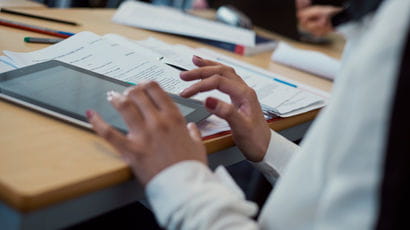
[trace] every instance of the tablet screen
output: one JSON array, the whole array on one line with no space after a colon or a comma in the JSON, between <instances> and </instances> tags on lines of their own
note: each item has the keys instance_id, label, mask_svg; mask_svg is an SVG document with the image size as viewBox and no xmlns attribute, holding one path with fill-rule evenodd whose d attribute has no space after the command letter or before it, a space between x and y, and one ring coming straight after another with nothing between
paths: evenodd
<instances>
[{"instance_id":1,"label":"tablet screen","mask_svg":"<svg viewBox=\"0 0 410 230\"><path fill-rule=\"evenodd\" d=\"M1 82L1 88L27 98L33 99L42 103L45 108L53 107L70 112L76 119L84 120L85 110L92 109L98 112L110 124L125 131L127 128L122 118L106 99L106 92L113 90L122 93L127 86L122 85L62 66L58 66L60 65L35 72L28 73L18 77L10 78ZM195 109L181 104L177 104L181 112L185 116L193 112Z\"/></svg>"}]
</instances>

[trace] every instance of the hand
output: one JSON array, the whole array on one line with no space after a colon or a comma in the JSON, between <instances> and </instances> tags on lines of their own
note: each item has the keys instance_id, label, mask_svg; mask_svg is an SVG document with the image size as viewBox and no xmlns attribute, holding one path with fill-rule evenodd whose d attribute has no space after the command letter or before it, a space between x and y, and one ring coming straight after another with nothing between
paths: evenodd
<instances>
[{"instance_id":1,"label":"hand","mask_svg":"<svg viewBox=\"0 0 410 230\"><path fill-rule=\"evenodd\" d=\"M226 103L215 98L210 97L206 99L205 105L208 111L226 120L229 124L231 128L234 141L238 147L243 153L247 159L256 162L262 161L269 144L271 134L263 115L262 110L254 90L247 85L235 72L232 68L223 65L219 63L193 56L193 62L200 68L184 72L180 75L183 80L190 81L200 79L202 80L184 90L180 95L184 97L190 97L198 93L217 89L230 96L232 104Z\"/></svg>"},{"instance_id":2,"label":"hand","mask_svg":"<svg viewBox=\"0 0 410 230\"><path fill-rule=\"evenodd\" d=\"M298 12L298 16L301 27L316 36L323 36L332 31L333 31L333 27L331 22L331 18L343 9L339 7L327 6L312 6L301 10Z\"/></svg>"},{"instance_id":3,"label":"hand","mask_svg":"<svg viewBox=\"0 0 410 230\"><path fill-rule=\"evenodd\" d=\"M298 10L305 8L311 5L311 0L295 0L296 8Z\"/></svg>"},{"instance_id":4,"label":"hand","mask_svg":"<svg viewBox=\"0 0 410 230\"><path fill-rule=\"evenodd\" d=\"M164 169L176 163L186 160L196 160L205 163L207 161L205 148L201 138L200 133L195 124L191 123L186 126L184 118L175 104L156 82L149 82L140 84L127 90L124 94L113 92L108 93L108 99L115 108L122 116L129 129L128 134L124 135L106 123L102 119L95 111L87 110L87 116L95 131L106 140L117 150L120 152L123 158L132 168L139 181L145 186L152 178Z\"/></svg>"}]
</instances>

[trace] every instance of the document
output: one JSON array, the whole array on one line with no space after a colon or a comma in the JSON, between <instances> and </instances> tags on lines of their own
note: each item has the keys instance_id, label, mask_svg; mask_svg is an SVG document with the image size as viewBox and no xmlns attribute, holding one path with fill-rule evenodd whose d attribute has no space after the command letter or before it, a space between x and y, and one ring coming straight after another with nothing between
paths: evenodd
<instances>
[{"instance_id":1,"label":"document","mask_svg":"<svg viewBox=\"0 0 410 230\"><path fill-rule=\"evenodd\" d=\"M8 57L6 56L0 56L0 73L5 72L16 69L17 68L13 61Z\"/></svg>"},{"instance_id":2,"label":"document","mask_svg":"<svg viewBox=\"0 0 410 230\"><path fill-rule=\"evenodd\" d=\"M181 45L172 45L154 38L150 38L142 41L136 41L136 43L149 49L154 50L158 53L169 63L188 69L198 68L192 62L192 56L195 55L214 60L223 64L233 67L240 76L244 79L247 84L255 90L265 112L267 119L271 118L273 114L283 117L291 116L314 109L322 107L326 104L328 94L322 91L317 90L273 73L264 70L213 51L204 48L196 49ZM192 98L203 101L208 97L211 96L227 102L231 102L229 96L217 90L201 93Z\"/></svg>"},{"instance_id":3,"label":"document","mask_svg":"<svg viewBox=\"0 0 410 230\"><path fill-rule=\"evenodd\" d=\"M205 137L219 133L230 130L230 126L229 125L226 121L220 118L215 115L212 115L206 119L202 121L197 125L201 133L201 137Z\"/></svg>"},{"instance_id":4,"label":"document","mask_svg":"<svg viewBox=\"0 0 410 230\"><path fill-rule=\"evenodd\" d=\"M12 59L20 67L38 63L54 59L64 62L123 81L137 84L143 81L152 80L157 81L166 91L176 94L180 92L192 83L182 81L179 77L179 71L159 61L154 59L155 55L151 52L147 53L145 48L135 45L133 49L121 45L114 40L110 40L110 36L104 37L88 32L81 32L59 43L41 50L28 53L20 53L8 51L3 52Z\"/></svg>"},{"instance_id":5,"label":"document","mask_svg":"<svg viewBox=\"0 0 410 230\"><path fill-rule=\"evenodd\" d=\"M171 45L160 40L151 37L145 40L135 41L137 44L154 51L160 54L163 62L175 65L188 70L192 69L197 68L192 62L192 56L194 49L186 46L180 45Z\"/></svg>"},{"instance_id":6,"label":"document","mask_svg":"<svg viewBox=\"0 0 410 230\"><path fill-rule=\"evenodd\" d=\"M218 22L212 21L191 15L185 13L174 8L163 6L158 6L136 1L127 1L122 3L113 18L113 21L117 23L141 28L156 31L194 37L238 44L249 46L255 46L255 32L250 30L231 26Z\"/></svg>"},{"instance_id":7,"label":"document","mask_svg":"<svg viewBox=\"0 0 410 230\"><path fill-rule=\"evenodd\" d=\"M333 80L340 67L340 61L334 58L328 56L322 53L315 51L304 50L295 48L281 41L278 46L273 53L271 59L276 62L282 64L298 69L329 79Z\"/></svg>"}]
</instances>

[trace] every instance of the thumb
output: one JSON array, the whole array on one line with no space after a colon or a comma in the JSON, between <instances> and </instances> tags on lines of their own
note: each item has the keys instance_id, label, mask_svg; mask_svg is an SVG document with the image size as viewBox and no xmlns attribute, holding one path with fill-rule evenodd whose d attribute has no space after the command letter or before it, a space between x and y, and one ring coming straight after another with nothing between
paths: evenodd
<instances>
[{"instance_id":1,"label":"thumb","mask_svg":"<svg viewBox=\"0 0 410 230\"><path fill-rule=\"evenodd\" d=\"M201 134L198 128L195 123L190 122L190 123L187 124L187 127L191 138L196 142L202 142Z\"/></svg>"},{"instance_id":2,"label":"thumb","mask_svg":"<svg viewBox=\"0 0 410 230\"><path fill-rule=\"evenodd\" d=\"M212 97L208 97L205 102L205 105L209 112L210 112L225 120L229 123L231 124L239 121L239 115L238 110L237 112L234 106L234 105L227 103Z\"/></svg>"}]
</instances>

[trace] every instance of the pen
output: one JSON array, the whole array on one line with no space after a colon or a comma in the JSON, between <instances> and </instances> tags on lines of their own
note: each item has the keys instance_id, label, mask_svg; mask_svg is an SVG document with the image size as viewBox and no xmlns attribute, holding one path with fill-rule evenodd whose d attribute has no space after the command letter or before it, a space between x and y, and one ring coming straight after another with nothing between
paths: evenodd
<instances>
[{"instance_id":1,"label":"pen","mask_svg":"<svg viewBox=\"0 0 410 230\"><path fill-rule=\"evenodd\" d=\"M24 23L16 22L4 19L0 19L0 25L2 25L14 28L30 31L45 34L52 35L57 37L66 38L71 36L75 34L74 33L59 31L42 27L38 26L30 25Z\"/></svg>"},{"instance_id":2,"label":"pen","mask_svg":"<svg viewBox=\"0 0 410 230\"><path fill-rule=\"evenodd\" d=\"M36 15L20 12L8 9L2 8L0 8L0 12L16 15L22 16L39 19L42 20L50 21L60 23L77 26L78 25L79 25L78 23L64 20L47 17Z\"/></svg>"},{"instance_id":3,"label":"pen","mask_svg":"<svg viewBox=\"0 0 410 230\"><path fill-rule=\"evenodd\" d=\"M272 78L271 76L258 72L255 71L251 69L247 68L243 66L238 65L228 60L225 60L219 57L218 56L217 60L223 63L227 63L236 68L238 67L254 73L265 77L271 79L275 81L286 85L291 87L298 88L298 86L294 84L288 82L277 78Z\"/></svg>"},{"instance_id":4,"label":"pen","mask_svg":"<svg viewBox=\"0 0 410 230\"><path fill-rule=\"evenodd\" d=\"M297 85L287 82L283 80L281 80L277 78L273 78L273 80L283 84L287 85L291 87L297 88Z\"/></svg>"},{"instance_id":5,"label":"pen","mask_svg":"<svg viewBox=\"0 0 410 230\"><path fill-rule=\"evenodd\" d=\"M169 63L164 63L167 65L180 71L189 71L186 69Z\"/></svg>"},{"instance_id":6,"label":"pen","mask_svg":"<svg viewBox=\"0 0 410 230\"><path fill-rule=\"evenodd\" d=\"M54 44L59 42L65 39L53 38L45 38L29 37L25 37L24 40L25 42L30 43L37 43L50 44Z\"/></svg>"},{"instance_id":7,"label":"pen","mask_svg":"<svg viewBox=\"0 0 410 230\"><path fill-rule=\"evenodd\" d=\"M163 62L164 58L162 55L162 57L158 57L158 60L161 61L167 65L180 71L188 71L188 70L182 67L172 64L168 63L164 61Z\"/></svg>"}]
</instances>

